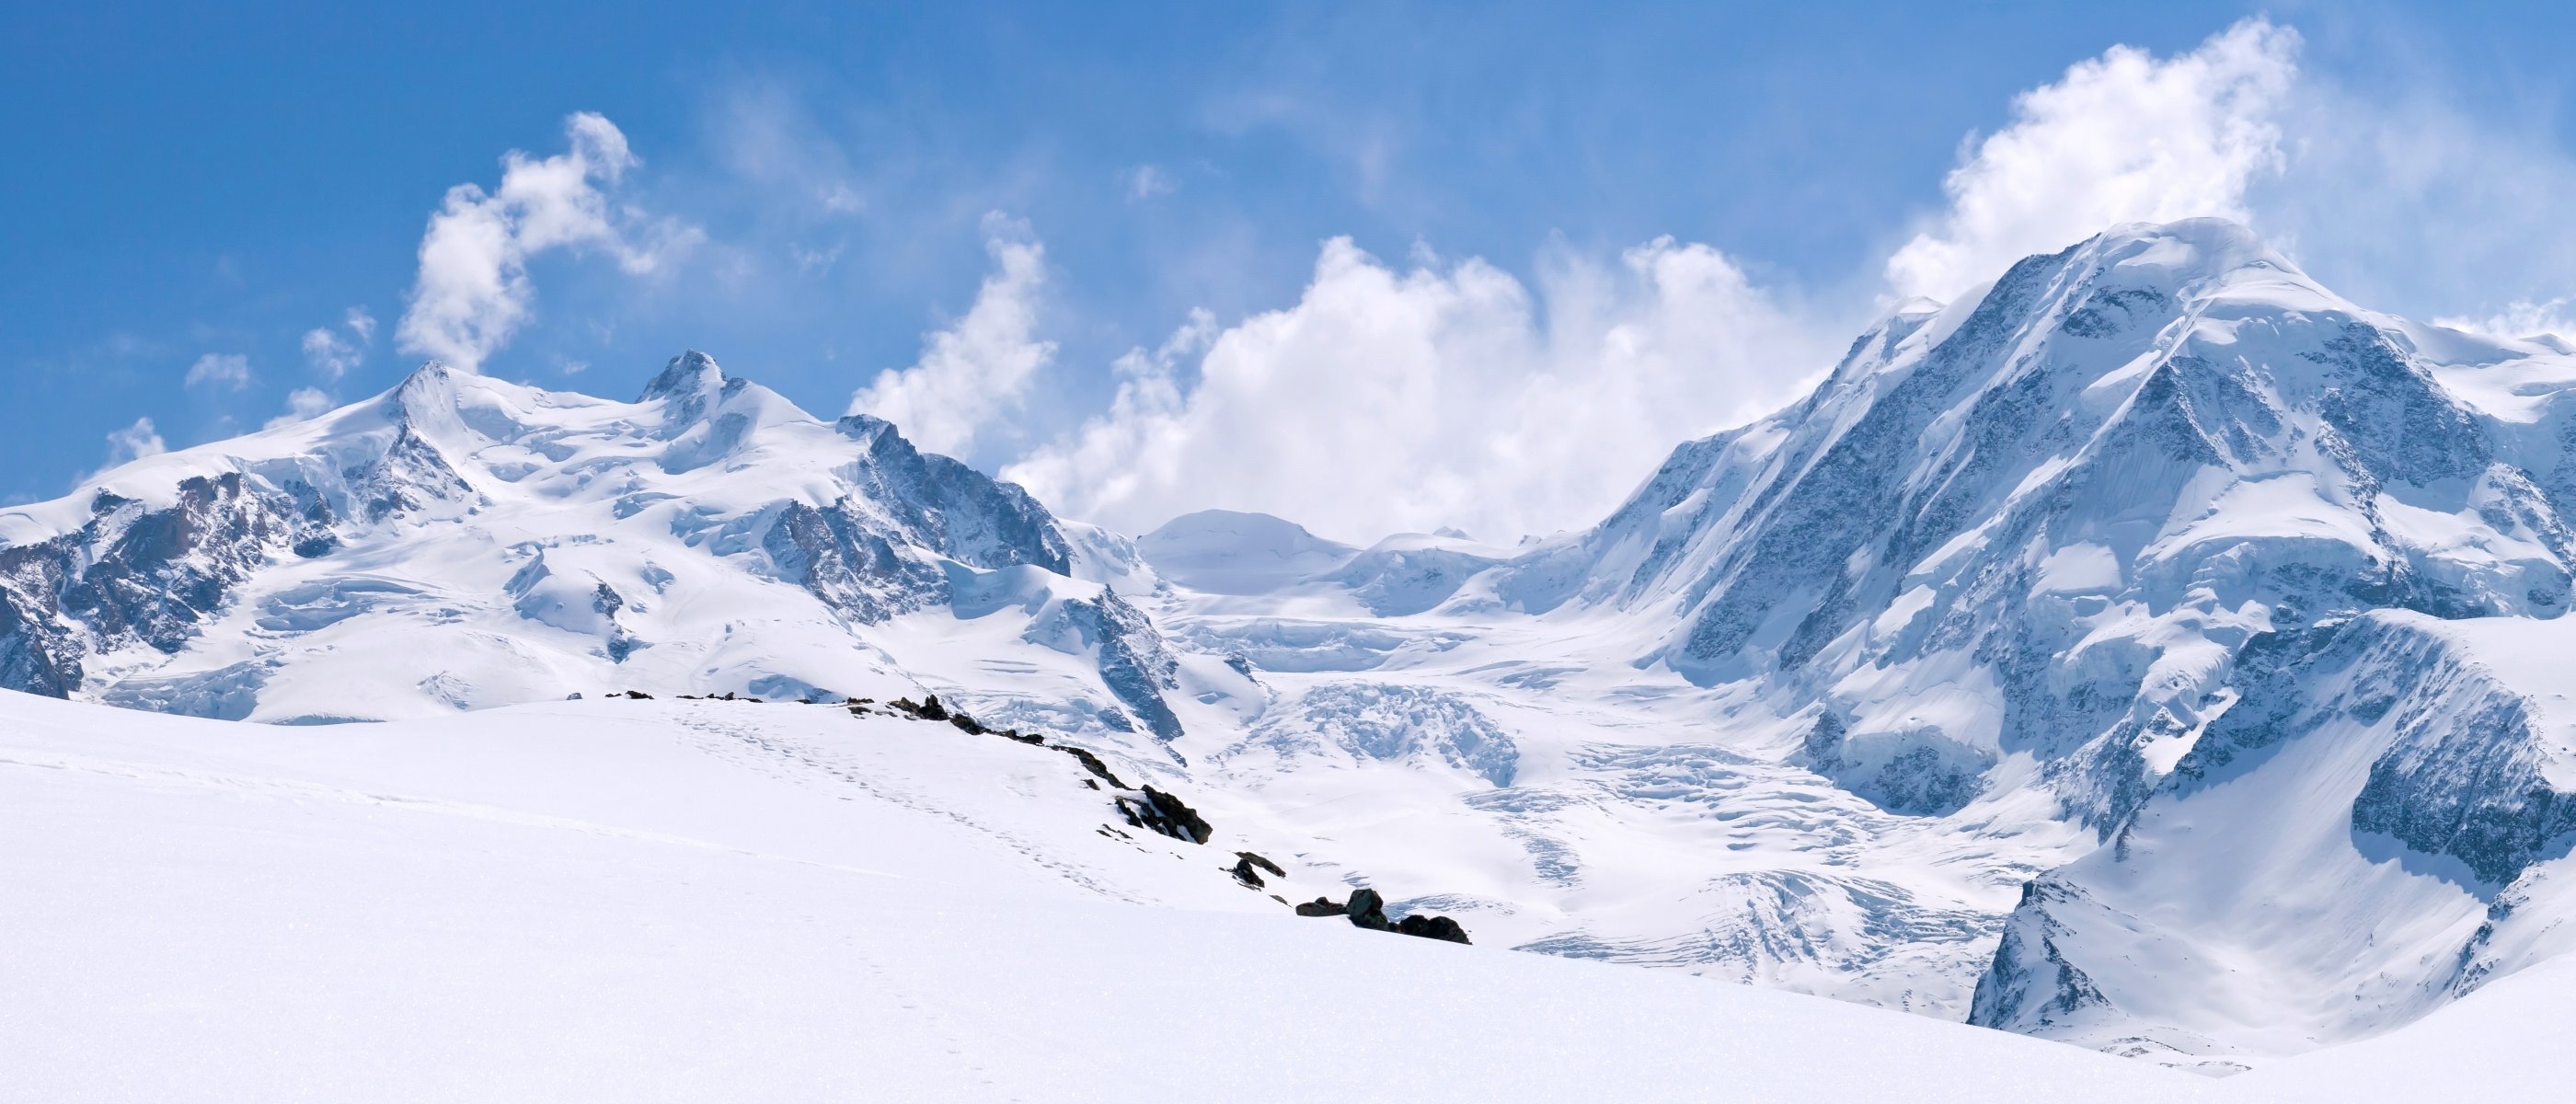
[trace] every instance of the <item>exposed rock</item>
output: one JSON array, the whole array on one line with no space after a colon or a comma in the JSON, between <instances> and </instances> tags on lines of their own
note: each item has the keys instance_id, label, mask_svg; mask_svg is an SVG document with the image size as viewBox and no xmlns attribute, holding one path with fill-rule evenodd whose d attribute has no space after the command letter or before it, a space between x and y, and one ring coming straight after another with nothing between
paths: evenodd
<instances>
[{"instance_id":1,"label":"exposed rock","mask_svg":"<svg viewBox=\"0 0 2576 1104\"><path fill-rule=\"evenodd\" d=\"M1344 904L1319 896L1315 901L1296 904L1295 909L1296 914L1302 917L1317 917L1340 916L1347 914L1347 909Z\"/></svg>"},{"instance_id":2,"label":"exposed rock","mask_svg":"<svg viewBox=\"0 0 2576 1104\"><path fill-rule=\"evenodd\" d=\"M1175 796L1148 785L1141 790L1143 800L1121 796L1115 803L1131 826L1145 828L1173 838L1204 844L1212 835L1212 827L1207 821Z\"/></svg>"},{"instance_id":3,"label":"exposed rock","mask_svg":"<svg viewBox=\"0 0 2576 1104\"><path fill-rule=\"evenodd\" d=\"M1353 925L1370 930L1383 931L1391 930L1392 926L1383 912L1383 898L1375 891L1366 887L1354 890L1345 909Z\"/></svg>"},{"instance_id":4,"label":"exposed rock","mask_svg":"<svg viewBox=\"0 0 2576 1104\"><path fill-rule=\"evenodd\" d=\"M1285 877L1286 873L1282 867L1268 859L1255 853L1244 851L1237 852L1240 860L1251 865L1267 871L1274 876Z\"/></svg>"},{"instance_id":5,"label":"exposed rock","mask_svg":"<svg viewBox=\"0 0 2576 1104\"><path fill-rule=\"evenodd\" d=\"M1426 916L1416 914L1404 916L1397 924L1395 930L1402 934L1466 944L1470 941L1463 927L1454 920L1445 916Z\"/></svg>"},{"instance_id":6,"label":"exposed rock","mask_svg":"<svg viewBox=\"0 0 2576 1104\"><path fill-rule=\"evenodd\" d=\"M1106 767L1105 763L1094 754L1086 749L1060 744L1047 746L1075 757L1087 770L1114 789L1125 790L1130 788Z\"/></svg>"},{"instance_id":7,"label":"exposed rock","mask_svg":"<svg viewBox=\"0 0 2576 1104\"><path fill-rule=\"evenodd\" d=\"M632 700L652 700L652 696L641 691L629 690L624 693L624 696Z\"/></svg>"}]
</instances>

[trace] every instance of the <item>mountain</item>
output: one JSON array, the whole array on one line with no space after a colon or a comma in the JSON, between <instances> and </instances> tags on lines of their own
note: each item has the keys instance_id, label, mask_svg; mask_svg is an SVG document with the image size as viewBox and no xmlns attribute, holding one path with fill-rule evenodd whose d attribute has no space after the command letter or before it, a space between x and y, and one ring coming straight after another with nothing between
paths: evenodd
<instances>
[{"instance_id":1,"label":"mountain","mask_svg":"<svg viewBox=\"0 0 2576 1104\"><path fill-rule=\"evenodd\" d=\"M1620 610L1663 631L1638 658L1739 697L1797 734L1784 756L1893 814L1953 824L1968 836L2019 830L2035 799L2103 845L2026 884L1969 1009L1970 1021L2136 1053L2228 1062L2372 1035L2565 948L2545 933L2569 912L2548 892L2570 828L2568 744L2553 721L2566 677L2528 659L2568 632L2576 362L2550 346L2489 342L2376 314L2335 297L2238 225L2200 221L2121 230L2015 266L1993 285L1940 311L1902 310L1868 332L1808 401L1750 427L1684 446L1606 525L1516 565L1495 587L1536 610L1562 603Z\"/></svg>"},{"instance_id":2,"label":"mountain","mask_svg":"<svg viewBox=\"0 0 2576 1104\"><path fill-rule=\"evenodd\" d=\"M100 475L65 499L0 512L0 686L190 715L289 723L429 716L613 686L790 697L922 693L972 685L969 696L1032 690L991 710L1072 731L1145 732L1166 741L1181 731L1165 695L1176 686L1176 662L1147 621L1109 585L1136 567L1122 540L1053 517L1018 488L912 446L888 423L861 415L826 423L696 353L676 358L630 403L535 389L427 364L392 391L308 422L139 461ZM950 652L960 636L976 638L970 655Z\"/></svg>"},{"instance_id":3,"label":"mountain","mask_svg":"<svg viewBox=\"0 0 2576 1104\"><path fill-rule=\"evenodd\" d=\"M2576 557L2576 359L2559 344L2485 339L2365 310L2328 291L2240 225L2198 220L2123 227L2014 267L1951 304L1902 303L1865 331L1805 400L1754 423L1684 444L1596 527L1509 549L1442 532L1348 546L1267 515L1205 511L1133 540L1072 521L863 415L825 423L691 353L625 404L425 368L392 392L304 424L135 462L58 501L0 511L0 686L164 712L275 722L434 718L617 689L795 699L938 694L984 723L1061 737L1170 792L1318 886L1384 889L1390 913L1452 916L1483 946L1657 967L1958 1020L2223 1073L2390 1032L2563 954L2576 774L2560 655Z\"/></svg>"},{"instance_id":4,"label":"mountain","mask_svg":"<svg viewBox=\"0 0 2576 1104\"><path fill-rule=\"evenodd\" d=\"M1389 610L1331 571L1276 589L1272 608L1210 597L1154 611L1174 639L1247 657L1276 700L1219 767L1258 762L1243 783L1325 809L1402 803L1431 870L1495 868L1494 834L1523 846L1527 871L1491 877L1480 921L1538 950L1680 967L1926 1012L2221 1071L2389 1029L2562 950L2556 885L2575 823L2553 652L2569 597L2576 363L2555 344L2488 340L2375 313L2333 295L2239 225L2202 220L2120 228L2057 254L2033 257L1951 305L1907 303L1867 330L1808 399L1751 425L1685 444L1601 525L1463 572L1413 609ZM1499 790L1378 789L1352 777L1373 765L1474 774L1508 745L1515 772ZM1310 830L1330 836L1353 819L1307 813Z\"/></svg>"}]
</instances>

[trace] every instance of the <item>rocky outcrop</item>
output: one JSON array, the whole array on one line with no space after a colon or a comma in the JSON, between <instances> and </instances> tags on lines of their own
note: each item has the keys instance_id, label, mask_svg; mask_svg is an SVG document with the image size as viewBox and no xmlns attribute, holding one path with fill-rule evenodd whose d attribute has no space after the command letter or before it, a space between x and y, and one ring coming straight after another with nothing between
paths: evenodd
<instances>
[{"instance_id":1,"label":"rocky outcrop","mask_svg":"<svg viewBox=\"0 0 2576 1104\"><path fill-rule=\"evenodd\" d=\"M1353 890L1347 902L1335 902L1323 897L1293 906L1295 913L1302 917L1346 917L1355 927L1465 944L1471 943L1467 933L1456 920L1444 916L1409 914L1391 922L1385 911L1385 901L1375 889L1362 887Z\"/></svg>"},{"instance_id":2,"label":"rocky outcrop","mask_svg":"<svg viewBox=\"0 0 2576 1104\"><path fill-rule=\"evenodd\" d=\"M1205 819L1175 796L1147 784L1139 791L1140 797L1120 796L1115 799L1115 805L1131 827L1138 827L1187 842L1204 844L1212 837L1212 827Z\"/></svg>"}]
</instances>

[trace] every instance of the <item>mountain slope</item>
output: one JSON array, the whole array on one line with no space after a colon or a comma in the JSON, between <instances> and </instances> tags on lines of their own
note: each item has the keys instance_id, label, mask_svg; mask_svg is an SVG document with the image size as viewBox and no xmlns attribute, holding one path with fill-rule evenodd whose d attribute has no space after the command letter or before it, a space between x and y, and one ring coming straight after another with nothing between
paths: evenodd
<instances>
[{"instance_id":1,"label":"mountain slope","mask_svg":"<svg viewBox=\"0 0 2576 1104\"><path fill-rule=\"evenodd\" d=\"M0 692L0 835L42 843L0 850L0 918L13 946L0 960L0 1054L8 1095L28 1099L773 1100L849 1097L971 1101L1382 1098L1471 1101L1611 1093L1634 1100L2070 1097L2143 1101L2211 1098L2194 1079L2049 1044L1808 998L1359 930L1337 919L1303 919L1234 884L1207 850L1157 836L1112 839L1109 805L1069 757L936 724L781 703L587 701L504 708L464 717L321 729L276 729L115 711ZM1267 846L1220 823L1222 846Z\"/></svg>"},{"instance_id":2,"label":"mountain slope","mask_svg":"<svg viewBox=\"0 0 2576 1104\"><path fill-rule=\"evenodd\" d=\"M538 390L427 365L393 391L303 424L140 461L105 473L67 499L0 513L0 686L206 716L273 721L408 717L534 700L606 685L795 696L853 693L887 697L928 687L1010 694L1018 683L1055 728L1178 736L1172 655L1114 589L1072 577L1119 575L1118 548L1056 521L1024 493L945 457L918 453L887 423L860 415L827 424L693 353L676 359L631 404ZM962 633L987 638L972 664L1001 664L1017 674L943 670L940 657L903 655L908 627L924 619L988 621Z\"/></svg>"},{"instance_id":3,"label":"mountain slope","mask_svg":"<svg viewBox=\"0 0 2576 1104\"><path fill-rule=\"evenodd\" d=\"M1475 922L1537 949L1725 974L2221 1069L2390 1029L2557 950L2548 878L2564 852L2562 742L2548 722L2565 679L2496 654L2546 644L2568 602L2575 360L2551 345L2488 341L2367 311L2324 289L2240 226L2206 220L2120 229L2015 268L1956 304L1907 304L1870 329L1808 400L1752 425L1686 444L1603 524L1465 572L1428 604L1390 612L1338 571L1252 598L1177 596L1152 610L1176 641L1245 658L1272 697L1241 747L1204 756L1283 809L1403 808L1425 869L1498 869L1495 835L1522 851L1522 869L1491 879ZM1466 776L1503 746L1513 753L1508 785L1483 790ZM1386 816L1301 812L1319 836Z\"/></svg>"}]
</instances>

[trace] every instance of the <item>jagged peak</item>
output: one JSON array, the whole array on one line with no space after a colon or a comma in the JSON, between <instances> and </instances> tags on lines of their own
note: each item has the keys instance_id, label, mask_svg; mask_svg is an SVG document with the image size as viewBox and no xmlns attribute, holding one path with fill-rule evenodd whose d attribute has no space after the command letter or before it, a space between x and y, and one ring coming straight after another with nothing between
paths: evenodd
<instances>
[{"instance_id":1,"label":"jagged peak","mask_svg":"<svg viewBox=\"0 0 2576 1104\"><path fill-rule=\"evenodd\" d=\"M704 395L721 390L733 382L710 355L696 350L688 350L671 359L661 371L649 381L639 397L639 402L683 396Z\"/></svg>"},{"instance_id":2,"label":"jagged peak","mask_svg":"<svg viewBox=\"0 0 2576 1104\"><path fill-rule=\"evenodd\" d=\"M413 407L422 401L443 396L452 402L457 369L435 358L424 361L410 372L394 389L395 400L404 407Z\"/></svg>"}]
</instances>

